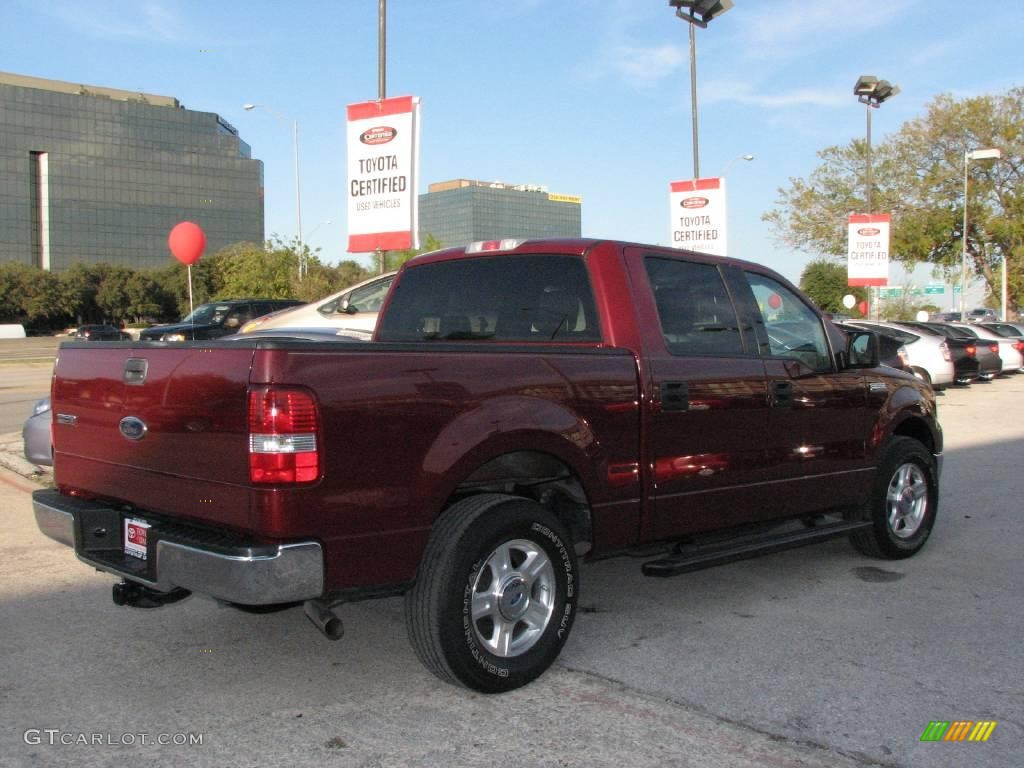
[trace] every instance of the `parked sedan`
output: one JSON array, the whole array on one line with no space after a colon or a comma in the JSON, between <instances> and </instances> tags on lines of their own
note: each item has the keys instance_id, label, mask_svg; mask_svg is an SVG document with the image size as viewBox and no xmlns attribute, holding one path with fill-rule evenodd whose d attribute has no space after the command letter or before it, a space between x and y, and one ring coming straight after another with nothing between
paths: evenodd
<instances>
[{"instance_id":1,"label":"parked sedan","mask_svg":"<svg viewBox=\"0 0 1024 768\"><path fill-rule=\"evenodd\" d=\"M935 341L945 341L951 356L954 369L954 381L958 384L967 384L980 378L981 366L978 356L976 339L961 336L942 324L901 321L897 321L892 324L933 339ZM998 370L993 361L986 361L991 371L986 370L987 375L991 373L989 380Z\"/></svg>"},{"instance_id":2,"label":"parked sedan","mask_svg":"<svg viewBox=\"0 0 1024 768\"><path fill-rule=\"evenodd\" d=\"M978 364L977 372L978 378L984 381L991 381L1002 371L1003 363L999 355L999 344L980 339L976 335L967 333L962 329L968 326L959 326L948 323L934 323L900 322L901 326L930 330L945 336L950 340L951 349L955 352L959 346L965 345L966 353L971 357L976 359Z\"/></svg>"},{"instance_id":3,"label":"parked sedan","mask_svg":"<svg viewBox=\"0 0 1024 768\"><path fill-rule=\"evenodd\" d=\"M44 466L52 466L51 421L51 408L49 395L39 400L34 404L32 414L24 423L22 432L23 440L23 449L26 459L34 464Z\"/></svg>"},{"instance_id":4,"label":"parked sedan","mask_svg":"<svg viewBox=\"0 0 1024 768\"><path fill-rule=\"evenodd\" d=\"M906 348L900 335L911 336L909 332L892 331L886 328L878 327L867 327L867 325L833 321L835 325L845 332L856 332L866 330L874 331L878 335L879 355L879 362L895 369L912 372L910 365Z\"/></svg>"},{"instance_id":5,"label":"parked sedan","mask_svg":"<svg viewBox=\"0 0 1024 768\"><path fill-rule=\"evenodd\" d=\"M956 382L956 371L950 346L945 337L921 331L914 331L891 323L856 320L847 323L857 328L872 330L884 336L893 336L904 347L907 358L908 369L918 378L930 384L937 390Z\"/></svg>"},{"instance_id":6,"label":"parked sedan","mask_svg":"<svg viewBox=\"0 0 1024 768\"><path fill-rule=\"evenodd\" d=\"M1024 354L1020 350L1020 341L1005 337L993 331L979 325L949 324L979 339L979 343L995 341L999 345L998 353L1002 361L1002 373L1016 373L1024 369Z\"/></svg>"},{"instance_id":7,"label":"parked sedan","mask_svg":"<svg viewBox=\"0 0 1024 768\"><path fill-rule=\"evenodd\" d=\"M317 327L359 331L372 334L376 326L377 316L397 272L390 272L359 283L315 302L262 316L247 323L239 331L244 334L263 329L295 327L310 328Z\"/></svg>"},{"instance_id":8,"label":"parked sedan","mask_svg":"<svg viewBox=\"0 0 1024 768\"><path fill-rule=\"evenodd\" d=\"M113 325L105 324L89 324L80 326L69 336L74 339L86 341L109 341L130 340L131 336Z\"/></svg>"}]
</instances>

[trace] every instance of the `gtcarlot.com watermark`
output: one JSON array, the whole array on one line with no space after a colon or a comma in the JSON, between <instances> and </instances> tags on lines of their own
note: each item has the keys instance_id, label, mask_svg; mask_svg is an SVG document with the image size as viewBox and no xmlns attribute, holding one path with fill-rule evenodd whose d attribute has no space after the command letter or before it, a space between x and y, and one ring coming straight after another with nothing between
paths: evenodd
<instances>
[{"instance_id":1,"label":"gtcarlot.com watermark","mask_svg":"<svg viewBox=\"0 0 1024 768\"><path fill-rule=\"evenodd\" d=\"M68 731L57 729L27 729L22 736L26 745L69 746L194 746L203 746L205 733L162 733L154 734L146 732L134 733L92 733Z\"/></svg>"}]
</instances>

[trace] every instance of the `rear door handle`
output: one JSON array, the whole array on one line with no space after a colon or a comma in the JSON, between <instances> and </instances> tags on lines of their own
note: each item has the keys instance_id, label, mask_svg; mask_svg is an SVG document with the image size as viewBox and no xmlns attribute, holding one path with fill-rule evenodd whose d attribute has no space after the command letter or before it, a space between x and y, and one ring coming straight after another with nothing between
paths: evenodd
<instances>
[{"instance_id":1,"label":"rear door handle","mask_svg":"<svg viewBox=\"0 0 1024 768\"><path fill-rule=\"evenodd\" d=\"M771 385L772 401L773 407L792 407L793 403L793 383L788 380L774 380Z\"/></svg>"},{"instance_id":2,"label":"rear door handle","mask_svg":"<svg viewBox=\"0 0 1024 768\"><path fill-rule=\"evenodd\" d=\"M688 386L687 382L665 381L660 384L660 395L661 407L663 411L685 411L689 409Z\"/></svg>"}]
</instances>

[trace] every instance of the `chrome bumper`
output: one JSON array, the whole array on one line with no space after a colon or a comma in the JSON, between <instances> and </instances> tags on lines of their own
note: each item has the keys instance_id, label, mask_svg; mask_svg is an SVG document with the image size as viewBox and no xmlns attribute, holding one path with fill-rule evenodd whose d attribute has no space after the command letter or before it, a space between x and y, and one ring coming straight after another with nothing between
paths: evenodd
<instances>
[{"instance_id":1,"label":"chrome bumper","mask_svg":"<svg viewBox=\"0 0 1024 768\"><path fill-rule=\"evenodd\" d=\"M80 560L98 569L163 592L179 588L242 605L266 605L301 601L320 597L324 589L324 561L321 545L313 540L266 546L237 545L208 548L193 541L184 541L172 531L161 535L150 548L149 556L153 562L145 564L145 574L138 569L140 564L112 549L105 553L90 552L83 546L80 519L84 515L121 516L117 510L72 497L66 497L50 489L33 492L33 506L38 528L48 537L73 548ZM120 530L115 535L120 540Z\"/></svg>"}]
</instances>

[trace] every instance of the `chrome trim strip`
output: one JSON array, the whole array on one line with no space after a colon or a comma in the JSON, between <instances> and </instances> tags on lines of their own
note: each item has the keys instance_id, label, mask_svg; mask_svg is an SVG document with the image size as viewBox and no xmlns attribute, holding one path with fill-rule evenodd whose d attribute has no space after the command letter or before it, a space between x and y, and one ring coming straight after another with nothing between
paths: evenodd
<instances>
[{"instance_id":1,"label":"chrome trim strip","mask_svg":"<svg viewBox=\"0 0 1024 768\"><path fill-rule=\"evenodd\" d=\"M713 488L682 492L671 494L655 494L653 498L658 499L667 499L721 492L731 491L775 485L783 483L788 483L832 477L837 477L868 472L875 472L877 468L873 466L864 468L831 473L825 473L764 481L739 485L732 485L719 488Z\"/></svg>"}]
</instances>

